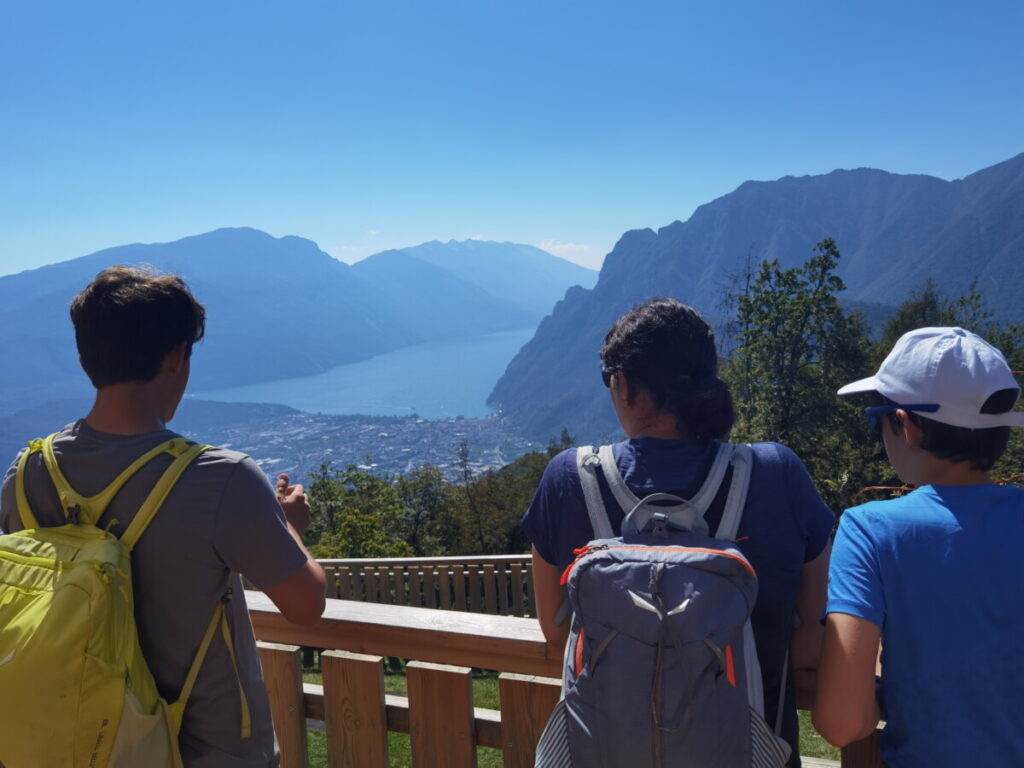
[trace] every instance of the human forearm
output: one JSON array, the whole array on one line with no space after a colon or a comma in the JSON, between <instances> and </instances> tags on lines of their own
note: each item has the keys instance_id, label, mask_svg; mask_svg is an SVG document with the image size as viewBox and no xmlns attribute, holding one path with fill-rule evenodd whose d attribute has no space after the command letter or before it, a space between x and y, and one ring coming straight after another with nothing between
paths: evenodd
<instances>
[{"instance_id":1,"label":"human forearm","mask_svg":"<svg viewBox=\"0 0 1024 768\"><path fill-rule=\"evenodd\" d=\"M880 639L880 628L871 622L849 614L831 613L827 620L812 720L819 733L833 745L841 747L870 735L874 730L880 718L879 706L875 694L875 667Z\"/></svg>"},{"instance_id":2,"label":"human forearm","mask_svg":"<svg viewBox=\"0 0 1024 768\"><path fill-rule=\"evenodd\" d=\"M565 599L565 592L560 583L560 576L557 566L548 563L534 547L532 551L532 568L537 616L543 633L548 643L564 647L569 635L569 623L568 616L564 617L561 623L555 621Z\"/></svg>"}]
</instances>

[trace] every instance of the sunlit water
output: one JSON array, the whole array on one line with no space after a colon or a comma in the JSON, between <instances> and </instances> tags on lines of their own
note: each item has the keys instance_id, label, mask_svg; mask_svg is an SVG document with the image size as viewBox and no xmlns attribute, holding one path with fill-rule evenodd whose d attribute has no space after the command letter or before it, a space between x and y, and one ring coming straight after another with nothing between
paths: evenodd
<instances>
[{"instance_id":1,"label":"sunlit water","mask_svg":"<svg viewBox=\"0 0 1024 768\"><path fill-rule=\"evenodd\" d=\"M517 352L533 335L535 329L522 329L409 347L363 361L338 367L318 375L217 390L190 392L193 397L224 402L280 403L306 412L332 414L405 415L417 414L423 418L478 417L489 415L493 410L485 402L493 387Z\"/></svg>"}]
</instances>

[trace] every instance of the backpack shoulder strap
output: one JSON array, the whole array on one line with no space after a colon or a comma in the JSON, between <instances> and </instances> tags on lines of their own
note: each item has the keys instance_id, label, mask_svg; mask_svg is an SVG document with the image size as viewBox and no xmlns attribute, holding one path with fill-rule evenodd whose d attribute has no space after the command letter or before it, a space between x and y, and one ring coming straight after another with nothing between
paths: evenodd
<instances>
[{"instance_id":1,"label":"backpack shoulder strap","mask_svg":"<svg viewBox=\"0 0 1024 768\"><path fill-rule=\"evenodd\" d=\"M728 495L721 520L715 534L718 539L734 540L737 534L743 513L748 490L752 465L753 451L749 444L730 445L730 459L733 469L733 473Z\"/></svg>"},{"instance_id":2,"label":"backpack shoulder strap","mask_svg":"<svg viewBox=\"0 0 1024 768\"><path fill-rule=\"evenodd\" d=\"M29 442L28 446L22 451L16 472L16 498L18 511L23 527L28 531L39 527L38 522L35 517L28 502L27 494L25 488L25 473L28 460L31 454L41 451L43 442L40 438L36 438Z\"/></svg>"},{"instance_id":3,"label":"backpack shoulder strap","mask_svg":"<svg viewBox=\"0 0 1024 768\"><path fill-rule=\"evenodd\" d=\"M175 439L160 447L176 456L174 460L155 485L120 539L130 551L133 548L180 477L190 464L203 452L211 446L195 443L190 443L182 439Z\"/></svg>"},{"instance_id":4,"label":"backpack shoulder strap","mask_svg":"<svg viewBox=\"0 0 1024 768\"><path fill-rule=\"evenodd\" d=\"M577 468L586 505L595 538L599 539L612 538L614 534L603 502L598 479L596 474L598 466L603 466L599 452L595 452L593 446L578 446L576 455ZM607 448L610 453L610 446L603 446L601 452ZM606 480L610 481L606 472ZM619 476L616 468L615 475Z\"/></svg>"},{"instance_id":5,"label":"backpack shoulder strap","mask_svg":"<svg viewBox=\"0 0 1024 768\"><path fill-rule=\"evenodd\" d=\"M16 491L19 513L25 528L38 528L38 523L29 506L24 480L25 468L30 454L40 452L45 467L57 492L66 519L94 524L100 519L113 499L128 480L143 466L160 454L169 453L175 458L146 499L122 539L129 549L133 547L186 467L201 453L211 447L193 443L182 438L173 438L152 448L130 464L101 492L91 497L82 496L69 483L60 468L53 447L55 433L44 439L31 441L19 460L16 481Z\"/></svg>"},{"instance_id":6,"label":"backpack shoulder strap","mask_svg":"<svg viewBox=\"0 0 1024 768\"><path fill-rule=\"evenodd\" d=\"M246 694L240 678L233 640L227 618L227 608L232 598L231 587L219 603L209 624L188 672L185 682L176 701L166 707L175 738L180 733L185 709L218 626L229 655L238 685L241 706L240 721L240 738L245 739L251 736L251 714Z\"/></svg>"},{"instance_id":7,"label":"backpack shoulder strap","mask_svg":"<svg viewBox=\"0 0 1024 768\"><path fill-rule=\"evenodd\" d=\"M716 496L732 457L734 445L719 442L715 457L702 485L695 495L687 501L687 505L697 509L700 515L704 515ZM616 464L611 445L601 446L599 453L601 470L616 500L625 512L634 509L642 500L631 491L623 480Z\"/></svg>"},{"instance_id":8,"label":"backpack shoulder strap","mask_svg":"<svg viewBox=\"0 0 1024 768\"><path fill-rule=\"evenodd\" d=\"M82 496L73 488L60 469L53 447L55 433L42 441L41 447L43 462L57 491L66 519L77 519L90 524L95 524L102 516L113 499L127 481L143 466L160 454L169 453L176 456L186 451L191 443L183 438L174 438L158 445L145 453L130 464L101 492L91 497Z\"/></svg>"},{"instance_id":9,"label":"backpack shoulder strap","mask_svg":"<svg viewBox=\"0 0 1024 768\"><path fill-rule=\"evenodd\" d=\"M641 500L628 487L625 483L618 468L611 445L604 445L598 450L599 462L602 473L615 499L624 512L632 510Z\"/></svg>"},{"instance_id":10,"label":"backpack shoulder strap","mask_svg":"<svg viewBox=\"0 0 1024 768\"><path fill-rule=\"evenodd\" d=\"M724 479L726 471L732 458L734 445L719 441L714 459L703 484L696 494L689 500L690 504L700 510L701 514L705 513L713 502Z\"/></svg>"}]
</instances>

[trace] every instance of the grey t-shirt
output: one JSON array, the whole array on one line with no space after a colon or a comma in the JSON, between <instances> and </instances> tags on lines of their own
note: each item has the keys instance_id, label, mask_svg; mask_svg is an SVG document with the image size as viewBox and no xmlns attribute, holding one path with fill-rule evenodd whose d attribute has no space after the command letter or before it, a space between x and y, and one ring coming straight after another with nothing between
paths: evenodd
<instances>
[{"instance_id":1,"label":"grey t-shirt","mask_svg":"<svg viewBox=\"0 0 1024 768\"><path fill-rule=\"evenodd\" d=\"M171 703L177 698L204 633L230 582L234 596L229 605L229 620L241 679L253 718L251 738L240 739L241 709L238 684L222 635L217 631L186 708L180 739L183 759L187 768L263 768L279 764L272 724L256 646L238 574L243 574L259 588L273 587L297 573L307 558L287 529L283 512L266 477L249 457L234 451L217 449L205 451L182 475L133 551L132 562L136 620L142 649L162 697ZM148 450L178 435L168 430L130 436L100 433L81 420L64 428L53 441L59 467L73 488L84 497L102 492L123 469ZM98 524L120 536L173 457L163 453L137 472L119 492ZM63 511L39 452L29 458L26 470L26 494L40 526L63 525ZM22 529L15 493L16 460L5 475L0 502L0 528L10 532Z\"/></svg>"}]
</instances>

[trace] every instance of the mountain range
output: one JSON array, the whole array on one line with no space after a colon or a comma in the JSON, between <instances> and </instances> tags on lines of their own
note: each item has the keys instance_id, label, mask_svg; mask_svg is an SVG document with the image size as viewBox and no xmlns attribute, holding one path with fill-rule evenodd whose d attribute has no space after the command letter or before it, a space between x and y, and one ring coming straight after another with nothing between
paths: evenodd
<instances>
[{"instance_id":1,"label":"mountain range","mask_svg":"<svg viewBox=\"0 0 1024 768\"><path fill-rule=\"evenodd\" d=\"M947 296L958 297L975 282L998 321L1024 323L1024 305L1017 293L1024 285L1024 154L953 182L922 175L900 175L872 169L839 170L823 175L746 182L731 193L699 207L687 222L677 221L656 231L645 229L626 232L606 258L594 289L571 288L512 362L488 399L533 439L548 439L566 426L572 434L587 441L605 439L619 429L598 374L598 354L605 332L619 315L646 298L669 295L697 307L713 322L721 320L731 283L751 263L776 258L786 268L800 265L810 257L814 244L829 236L835 239L842 254L838 272L848 286L842 298L847 305L883 316L931 278Z\"/></svg>"},{"instance_id":2,"label":"mountain range","mask_svg":"<svg viewBox=\"0 0 1024 768\"><path fill-rule=\"evenodd\" d=\"M222 229L168 243L126 245L0 279L0 360L0 413L90 394L89 382L79 368L68 311L69 300L102 269L113 264L146 264L182 275L208 311L207 335L196 348L191 384L197 391L309 375L414 344L536 326L546 310L574 283L593 286L597 274L530 246L479 241L438 243L378 254L352 266L338 261L309 240L292 236L276 238L252 228ZM508 273L519 270L524 277L511 281Z\"/></svg>"}]
</instances>

